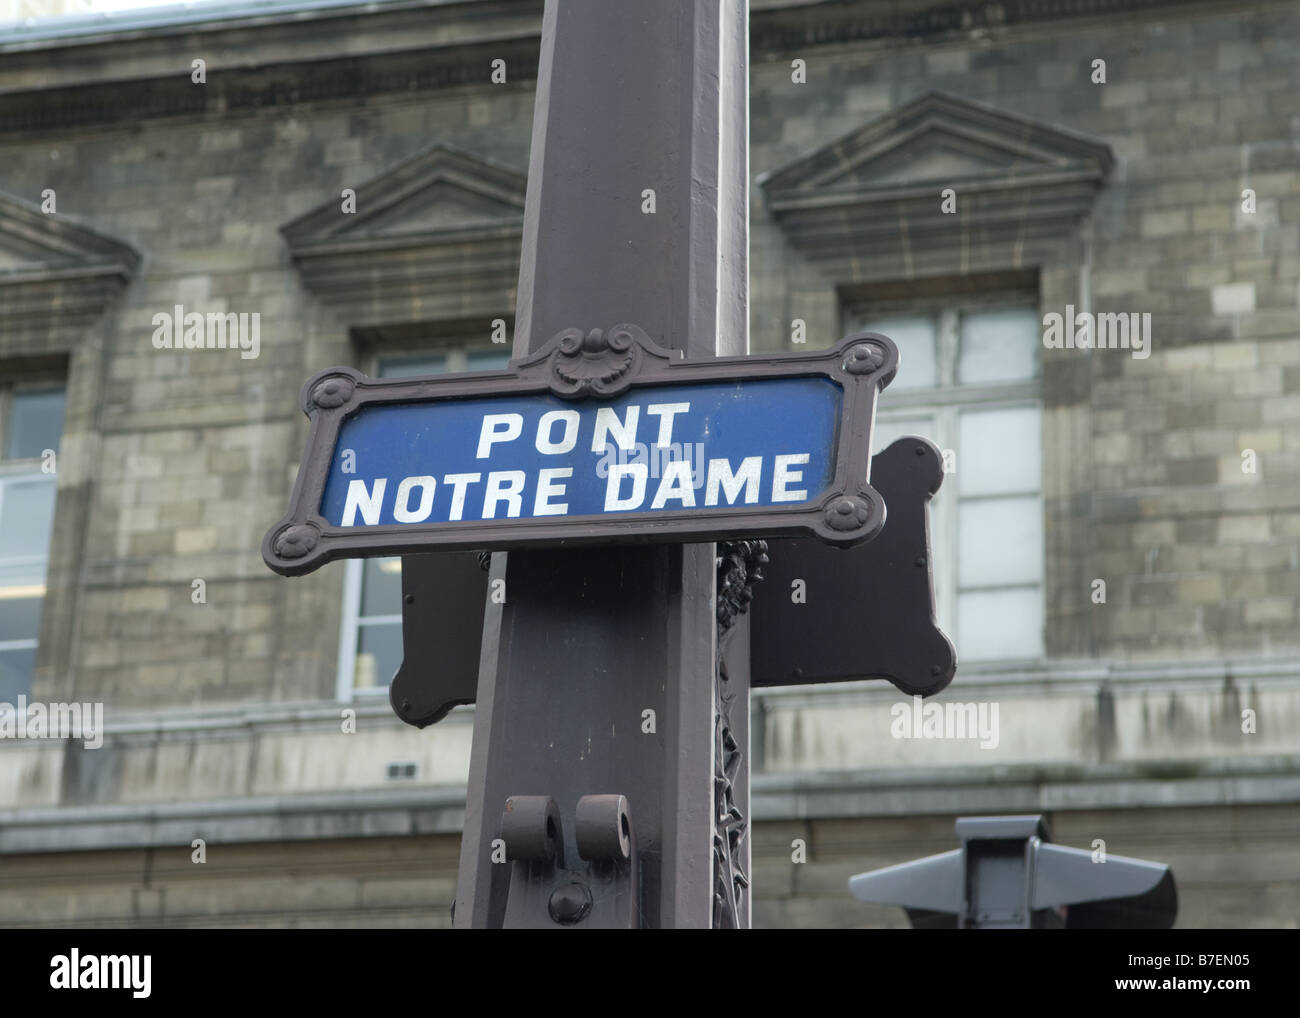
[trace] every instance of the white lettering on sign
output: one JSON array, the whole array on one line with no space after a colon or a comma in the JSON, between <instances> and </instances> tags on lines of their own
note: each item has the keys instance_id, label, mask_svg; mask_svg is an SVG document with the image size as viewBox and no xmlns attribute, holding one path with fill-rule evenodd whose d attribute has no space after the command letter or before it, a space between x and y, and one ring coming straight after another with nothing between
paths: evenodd
<instances>
[{"instance_id":1,"label":"white lettering on sign","mask_svg":"<svg viewBox=\"0 0 1300 1018\"><path fill-rule=\"evenodd\" d=\"M667 464L652 503L651 509L664 509L668 500L680 501L683 507L695 507L695 492L691 484L690 461L678 460Z\"/></svg>"},{"instance_id":2,"label":"white lettering on sign","mask_svg":"<svg viewBox=\"0 0 1300 1018\"><path fill-rule=\"evenodd\" d=\"M487 477L486 488L482 519L496 519L496 506L504 500L507 504L507 518L516 518L521 515L522 501L522 494L526 481L526 474L519 470L489 472Z\"/></svg>"},{"instance_id":3,"label":"white lettering on sign","mask_svg":"<svg viewBox=\"0 0 1300 1018\"><path fill-rule=\"evenodd\" d=\"M537 451L546 454L560 454L570 452L576 446L579 421L579 413L573 409L547 412L539 420L535 444ZM555 424L561 422L564 426L562 438L557 442L551 440Z\"/></svg>"},{"instance_id":4,"label":"white lettering on sign","mask_svg":"<svg viewBox=\"0 0 1300 1018\"><path fill-rule=\"evenodd\" d=\"M481 473L458 473L445 476L442 483L452 485L453 492L449 515L451 521L462 521L467 488L470 483L478 483L481 479Z\"/></svg>"},{"instance_id":5,"label":"white lettering on sign","mask_svg":"<svg viewBox=\"0 0 1300 1018\"><path fill-rule=\"evenodd\" d=\"M465 434L479 461L497 458L500 469L465 472L347 479L338 520L341 527L551 517L600 512L602 483L604 513L675 511L728 506L782 505L809 501L814 479L806 476L813 456L807 452L706 457L711 438L724 438L705 424L702 441L673 443L674 431L700 434L699 422L686 426L692 403L681 401L599 408L591 415L569 407L531 414L516 412L483 413L476 430L471 419ZM564 458L554 467L520 464L520 455ZM643 414L658 421L644 430L658 441L649 447L637 440ZM589 450L604 457L594 464L595 484L584 465Z\"/></svg>"},{"instance_id":6,"label":"white lettering on sign","mask_svg":"<svg viewBox=\"0 0 1300 1018\"><path fill-rule=\"evenodd\" d=\"M524 470L505 470L482 473L452 473L438 479L430 475L417 475L399 479L391 502L392 519L399 523L420 523L431 519L436 501L446 506L448 521L463 522L471 485L484 484L481 519L521 518L526 494L532 499L531 517L562 516L569 512L567 480L573 477L573 467L541 468L531 488L529 475ZM763 456L749 456L736 465L725 458L709 459L705 476L695 477L690 460L668 460L653 476L646 462L610 463L606 477L604 512L689 508L758 503L764 474ZM345 527L381 525L389 478L371 480L349 480L340 524ZM811 457L806 453L773 456L770 502L775 503L802 502L810 497L807 489L793 486L804 482L802 467Z\"/></svg>"},{"instance_id":7,"label":"white lettering on sign","mask_svg":"<svg viewBox=\"0 0 1300 1018\"><path fill-rule=\"evenodd\" d=\"M776 502L796 502L808 500L809 495L806 489L789 490L788 484L801 482L803 471L789 469L793 465L809 463L809 454L776 455L771 501Z\"/></svg>"},{"instance_id":8,"label":"white lettering on sign","mask_svg":"<svg viewBox=\"0 0 1300 1018\"><path fill-rule=\"evenodd\" d=\"M608 407L599 408L596 415L593 439L591 447L592 452L602 452L608 443L610 435L616 435L615 442L617 448L621 450L631 450L635 444L640 410L640 406L629 406L625 418L621 423L614 410Z\"/></svg>"},{"instance_id":9,"label":"white lettering on sign","mask_svg":"<svg viewBox=\"0 0 1300 1018\"><path fill-rule=\"evenodd\" d=\"M523 425L523 415L518 413L504 413L502 414L488 414L484 416L477 450L476 458L483 459L488 457L493 443L512 441L522 435ZM505 425L498 429L497 425Z\"/></svg>"},{"instance_id":10,"label":"white lettering on sign","mask_svg":"<svg viewBox=\"0 0 1300 1018\"><path fill-rule=\"evenodd\" d=\"M402 523L421 523L431 515L436 479L431 476L417 476L403 479L397 489L393 514L396 521ZM412 487L419 487L421 491L419 505L415 510L411 510L409 504Z\"/></svg>"},{"instance_id":11,"label":"white lettering on sign","mask_svg":"<svg viewBox=\"0 0 1300 1018\"><path fill-rule=\"evenodd\" d=\"M363 521L367 525L378 525L384 492L387 482L386 478L379 478L375 482L373 491L367 491L365 482L359 479L351 480L347 489L341 526L354 526L357 512L360 511Z\"/></svg>"},{"instance_id":12,"label":"white lettering on sign","mask_svg":"<svg viewBox=\"0 0 1300 1018\"><path fill-rule=\"evenodd\" d=\"M719 491L725 496L728 505L734 505L743 487L745 492L744 503L753 504L758 501L761 472L761 457L747 457L742 460L739 470L733 473L729 462L725 459L711 459L708 464L705 500L705 506L715 506L719 504Z\"/></svg>"},{"instance_id":13,"label":"white lettering on sign","mask_svg":"<svg viewBox=\"0 0 1300 1018\"><path fill-rule=\"evenodd\" d=\"M647 464L642 463L612 464L608 472L605 502L605 512L637 509L644 500L649 470ZM632 493L626 498L621 498L622 482L624 477L632 477Z\"/></svg>"},{"instance_id":14,"label":"white lettering on sign","mask_svg":"<svg viewBox=\"0 0 1300 1018\"><path fill-rule=\"evenodd\" d=\"M671 444L674 419L677 414L690 412L690 404L685 402L653 404L646 407L647 414L661 416L657 445L664 446Z\"/></svg>"},{"instance_id":15,"label":"white lettering on sign","mask_svg":"<svg viewBox=\"0 0 1300 1018\"><path fill-rule=\"evenodd\" d=\"M573 473L573 468L547 468L540 471L537 491L534 505L533 516L565 515L568 510L568 503L551 504L550 497L557 497L565 495L565 485L554 483L557 479L571 477Z\"/></svg>"}]
</instances>

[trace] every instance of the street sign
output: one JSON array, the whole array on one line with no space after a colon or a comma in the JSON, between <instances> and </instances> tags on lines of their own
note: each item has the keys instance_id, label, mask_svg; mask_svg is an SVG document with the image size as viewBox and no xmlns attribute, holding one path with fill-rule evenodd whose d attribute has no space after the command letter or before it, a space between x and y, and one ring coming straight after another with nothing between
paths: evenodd
<instances>
[{"instance_id":1,"label":"street sign","mask_svg":"<svg viewBox=\"0 0 1300 1018\"><path fill-rule=\"evenodd\" d=\"M269 530L262 545L266 564L283 575L307 574L331 559L440 550L494 549L608 543L675 542L804 535L844 547L868 541L885 525L884 502L868 483L871 433L877 394L897 372L898 351L884 335L861 332L822 352L690 360L659 346L639 327L624 323L605 330L564 330L505 371L376 381L350 368L330 368L307 381L300 401L312 424L288 515Z\"/></svg>"},{"instance_id":2,"label":"street sign","mask_svg":"<svg viewBox=\"0 0 1300 1018\"><path fill-rule=\"evenodd\" d=\"M885 678L908 695L933 695L951 683L957 665L953 646L936 624L928 529L928 504L944 478L939 450L925 438L899 438L872 458L871 483L886 505L886 524L876 539L845 550L810 539L770 540L764 580L754 585L750 605L752 687ZM390 686L390 702L400 719L421 728L440 720L456 705L475 702L482 628L489 586L487 573L474 553L403 556L402 567L403 661ZM870 638L861 638L863 619L870 621Z\"/></svg>"}]
</instances>

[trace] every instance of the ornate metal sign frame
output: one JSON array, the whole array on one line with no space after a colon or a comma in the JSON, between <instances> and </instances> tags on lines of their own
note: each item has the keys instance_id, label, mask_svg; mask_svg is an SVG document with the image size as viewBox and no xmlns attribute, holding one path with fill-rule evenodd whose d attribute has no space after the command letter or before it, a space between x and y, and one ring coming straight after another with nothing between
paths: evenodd
<instances>
[{"instance_id":1,"label":"ornate metal sign frame","mask_svg":"<svg viewBox=\"0 0 1300 1018\"><path fill-rule=\"evenodd\" d=\"M828 543L848 547L875 537L885 524L884 499L868 484L876 395L897 374L898 350L889 338L869 331L851 335L831 349L807 353L779 353L685 361L681 352L659 347L640 327L625 323L603 330L566 329L553 337L537 352L514 362L504 371L376 380L348 367L331 367L311 377L302 388L300 404L312 423L287 515L269 529L261 545L264 561L282 575L303 575L337 558L397 555L417 552L613 543L714 541L741 538L812 535ZM828 377L843 390L830 485L811 500L786 506L723 506L613 514L348 527L333 526L318 511L341 429L346 420L368 406L546 393L571 401L608 400L640 387L804 377Z\"/></svg>"}]
</instances>

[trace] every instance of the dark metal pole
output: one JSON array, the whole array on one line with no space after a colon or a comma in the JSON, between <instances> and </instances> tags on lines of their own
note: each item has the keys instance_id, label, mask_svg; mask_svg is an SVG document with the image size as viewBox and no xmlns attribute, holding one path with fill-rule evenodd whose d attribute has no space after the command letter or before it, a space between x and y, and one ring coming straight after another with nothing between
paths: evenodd
<instances>
[{"instance_id":1,"label":"dark metal pole","mask_svg":"<svg viewBox=\"0 0 1300 1018\"><path fill-rule=\"evenodd\" d=\"M618 850L591 834L594 817L616 817L623 796L634 845L631 863L638 877L631 924L646 927L748 926L748 751L748 673L744 653L728 654L723 739L720 726L715 545L501 553L492 557L491 580L504 580L505 604L489 603L485 619L468 798L455 913L457 927L489 927L538 921L520 885L530 872L571 870L579 860L614 858ZM543 27L516 317L515 356L523 356L563 329L604 330L625 321L692 358L747 352L747 0L547 0ZM583 910L582 889L570 884L550 902L556 924L590 914L593 925L618 922ZM558 846L529 840L529 824L554 826ZM715 834L726 853L721 894L715 884ZM578 801L592 798L585 822Z\"/></svg>"}]
</instances>

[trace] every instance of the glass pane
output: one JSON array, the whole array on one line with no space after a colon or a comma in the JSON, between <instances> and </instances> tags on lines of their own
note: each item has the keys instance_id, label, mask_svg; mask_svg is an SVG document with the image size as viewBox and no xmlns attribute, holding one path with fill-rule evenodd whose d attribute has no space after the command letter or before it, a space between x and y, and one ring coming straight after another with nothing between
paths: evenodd
<instances>
[{"instance_id":1,"label":"glass pane","mask_svg":"<svg viewBox=\"0 0 1300 1018\"><path fill-rule=\"evenodd\" d=\"M37 477L25 477L0 482L0 558L43 556L48 554L55 499L55 477L42 475Z\"/></svg>"},{"instance_id":2,"label":"glass pane","mask_svg":"<svg viewBox=\"0 0 1300 1018\"><path fill-rule=\"evenodd\" d=\"M1043 524L1041 503L1036 496L1016 498L984 499L960 502L959 511L958 583L960 587L1040 582L1043 569Z\"/></svg>"},{"instance_id":3,"label":"glass pane","mask_svg":"<svg viewBox=\"0 0 1300 1018\"><path fill-rule=\"evenodd\" d=\"M1038 492L1041 485L1041 409L1036 406L993 410L967 411L960 415L959 442L955 464L959 490L962 495L998 494L1016 492Z\"/></svg>"},{"instance_id":4,"label":"glass pane","mask_svg":"<svg viewBox=\"0 0 1300 1018\"><path fill-rule=\"evenodd\" d=\"M507 367L510 359L510 351L508 345L502 345L497 349L471 352L467 353L467 371L480 371L499 370Z\"/></svg>"},{"instance_id":5,"label":"glass pane","mask_svg":"<svg viewBox=\"0 0 1300 1018\"><path fill-rule=\"evenodd\" d=\"M932 416L913 416L877 415L872 436L872 451L873 455L887 447L900 438L911 436L921 436L937 443L937 425Z\"/></svg>"},{"instance_id":6,"label":"glass pane","mask_svg":"<svg viewBox=\"0 0 1300 1018\"><path fill-rule=\"evenodd\" d=\"M1042 656L1042 602L1040 588L1035 587L963 593L958 598L957 652L959 661L1038 658Z\"/></svg>"},{"instance_id":7,"label":"glass pane","mask_svg":"<svg viewBox=\"0 0 1300 1018\"><path fill-rule=\"evenodd\" d=\"M0 704L14 705L18 696L30 693L35 664L36 652L35 647L27 648L0 650Z\"/></svg>"},{"instance_id":8,"label":"glass pane","mask_svg":"<svg viewBox=\"0 0 1300 1018\"><path fill-rule=\"evenodd\" d=\"M438 374L446 371L446 355L423 355L397 358L385 358L379 362L379 377L401 377Z\"/></svg>"},{"instance_id":9,"label":"glass pane","mask_svg":"<svg viewBox=\"0 0 1300 1018\"><path fill-rule=\"evenodd\" d=\"M35 596L21 596L30 592L34 588L28 587L0 587L0 642L37 638L43 597L39 595ZM43 594L44 586L35 588Z\"/></svg>"},{"instance_id":10,"label":"glass pane","mask_svg":"<svg viewBox=\"0 0 1300 1018\"><path fill-rule=\"evenodd\" d=\"M973 312L963 315L960 327L960 349L957 378L959 384L1002 382L1031 379L1037 376L1039 362L1038 353L1042 332L1037 310L1020 309Z\"/></svg>"},{"instance_id":11,"label":"glass pane","mask_svg":"<svg viewBox=\"0 0 1300 1018\"><path fill-rule=\"evenodd\" d=\"M401 557L396 557L366 559L363 571L361 617L401 614Z\"/></svg>"},{"instance_id":12,"label":"glass pane","mask_svg":"<svg viewBox=\"0 0 1300 1018\"><path fill-rule=\"evenodd\" d=\"M361 689L387 687L403 659L402 628L400 623L366 625L359 628L358 648L354 681L354 688Z\"/></svg>"},{"instance_id":13,"label":"glass pane","mask_svg":"<svg viewBox=\"0 0 1300 1018\"><path fill-rule=\"evenodd\" d=\"M9 419L5 428L5 457L9 459L40 458L45 449L58 450L63 425L65 402L64 389L36 391L16 391L11 395Z\"/></svg>"},{"instance_id":14,"label":"glass pane","mask_svg":"<svg viewBox=\"0 0 1300 1018\"><path fill-rule=\"evenodd\" d=\"M882 333L894 341L900 352L899 371L889 387L889 392L935 386L938 379L936 368L936 330L933 318L911 316L866 317L852 327L852 331L872 331Z\"/></svg>"}]
</instances>

